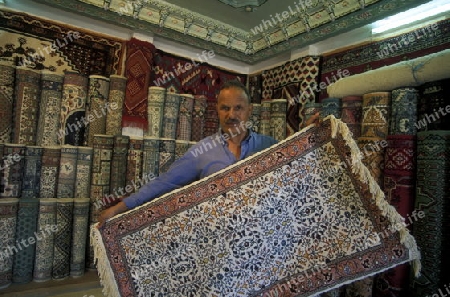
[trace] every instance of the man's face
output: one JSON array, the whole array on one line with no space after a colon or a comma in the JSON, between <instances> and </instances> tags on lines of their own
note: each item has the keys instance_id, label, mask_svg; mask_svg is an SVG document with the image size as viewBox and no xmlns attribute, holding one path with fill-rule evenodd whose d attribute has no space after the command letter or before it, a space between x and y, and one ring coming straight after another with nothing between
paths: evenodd
<instances>
[{"instance_id":1,"label":"man's face","mask_svg":"<svg viewBox=\"0 0 450 297\"><path fill-rule=\"evenodd\" d=\"M252 106L246 96L245 92L237 88L227 88L229 89L224 89L219 93L218 100L217 108L219 119L220 125L224 132L236 134L236 132L243 132L244 125L241 126L241 122L247 123L251 115L252 111Z\"/></svg>"}]
</instances>

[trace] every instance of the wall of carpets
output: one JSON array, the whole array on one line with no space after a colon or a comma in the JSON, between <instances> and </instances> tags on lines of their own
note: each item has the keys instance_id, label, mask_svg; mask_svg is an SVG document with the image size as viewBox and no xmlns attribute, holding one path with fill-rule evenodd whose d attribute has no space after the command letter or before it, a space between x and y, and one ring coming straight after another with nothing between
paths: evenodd
<instances>
[{"instance_id":1,"label":"wall of carpets","mask_svg":"<svg viewBox=\"0 0 450 297\"><path fill-rule=\"evenodd\" d=\"M0 243L1 261L0 277L1 287L14 283L49 280L82 275L86 268L95 268L88 238L88 225L97 221L97 217L101 210L119 201L122 197L132 193L152 178L161 174L194 143L218 130L217 114L208 118L213 119L215 127L206 130L208 107L206 96L170 92L166 88L153 86L148 88L147 113L147 126L142 137L122 135L121 120L125 98L127 78L119 75L104 76L98 75L87 76L74 72L67 72L63 75L21 67L0 64L1 78L1 108L9 118L3 118L0 127L0 154L2 158L0 189L0 223L4 239ZM286 137L286 113L287 99L277 99L254 105L252 117L252 128L281 140Z\"/></svg>"},{"instance_id":2,"label":"wall of carpets","mask_svg":"<svg viewBox=\"0 0 450 297\"><path fill-rule=\"evenodd\" d=\"M261 104L261 108L264 109L264 102L270 101L274 99L282 98L287 100L286 113L286 121L285 125L286 131L286 136L289 136L300 130L298 129L304 121L302 111L305 103L310 102L314 102L316 98L315 86L319 83L320 66L321 58L317 56L307 56L286 62L282 65L266 70L260 73L250 75L248 79L248 84L252 102L256 104Z\"/></svg>"},{"instance_id":3,"label":"wall of carpets","mask_svg":"<svg viewBox=\"0 0 450 297\"><path fill-rule=\"evenodd\" d=\"M450 19L447 18L400 34L377 40L375 39L371 42L342 49L329 53L323 54L321 65L320 81L329 84L339 78L338 71L347 71L352 75L363 73L372 70L431 54L450 48ZM319 93L319 101L329 96L326 88L322 88Z\"/></svg>"},{"instance_id":4,"label":"wall of carpets","mask_svg":"<svg viewBox=\"0 0 450 297\"><path fill-rule=\"evenodd\" d=\"M422 275L417 279L410 276L409 265L402 265L366 281L358 290L358 296L430 296L450 283L448 268L449 256L444 252L448 247L448 220L450 208L449 201L450 171L450 79L442 79L411 87L398 87L389 91L376 91L359 95L347 95L343 97L326 97L319 103L315 102L307 103L304 110L306 119L319 110L323 118L331 114L347 123L360 149L363 162L370 170L376 180L385 193L387 199L405 219L405 223L415 237L422 254ZM349 296L344 289L334 296ZM353 81L346 88L348 94L352 92ZM361 83L367 80L361 77Z\"/></svg>"}]
</instances>

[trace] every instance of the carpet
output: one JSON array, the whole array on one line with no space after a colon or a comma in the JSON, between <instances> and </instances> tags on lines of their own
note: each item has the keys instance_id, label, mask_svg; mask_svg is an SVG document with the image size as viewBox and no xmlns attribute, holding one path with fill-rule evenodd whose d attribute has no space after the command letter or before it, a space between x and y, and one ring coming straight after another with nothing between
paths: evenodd
<instances>
[{"instance_id":1,"label":"carpet","mask_svg":"<svg viewBox=\"0 0 450 297\"><path fill-rule=\"evenodd\" d=\"M259 132L260 130L261 109L262 107L260 103L252 103L252 112L249 120L251 123L252 124L251 129L256 132Z\"/></svg>"},{"instance_id":2,"label":"carpet","mask_svg":"<svg viewBox=\"0 0 450 297\"><path fill-rule=\"evenodd\" d=\"M41 84L40 79L40 72L29 69L23 66L16 68L16 77L13 110L12 142L27 145L36 145L36 137L41 90L40 89Z\"/></svg>"},{"instance_id":3,"label":"carpet","mask_svg":"<svg viewBox=\"0 0 450 297\"><path fill-rule=\"evenodd\" d=\"M162 124L162 130L161 137L166 138L175 139L177 134L177 126L179 118L181 97L179 93L167 92L166 97L164 102L164 106Z\"/></svg>"},{"instance_id":4,"label":"carpet","mask_svg":"<svg viewBox=\"0 0 450 297\"><path fill-rule=\"evenodd\" d=\"M56 208L57 198L41 198L39 201L39 210L37 224L37 233L41 235L39 240L36 243L36 253L33 274L33 281L38 282L42 282L51 280L52 276L54 241L55 236L52 230L56 224Z\"/></svg>"},{"instance_id":5,"label":"carpet","mask_svg":"<svg viewBox=\"0 0 450 297\"><path fill-rule=\"evenodd\" d=\"M358 148L344 123L330 116L323 121L320 127L310 126L269 148L212 175L110 219L101 230L91 227L91 237L98 269L105 294L109 296L144 296L157 295L190 296L307 296L318 294L410 261L416 273L420 271L420 256L414 240L402 223L402 217L387 202L382 191L361 161ZM330 165L338 170L338 174L330 174Z\"/></svg>"},{"instance_id":6,"label":"carpet","mask_svg":"<svg viewBox=\"0 0 450 297\"><path fill-rule=\"evenodd\" d=\"M7 143L5 143L3 147L3 156L2 165L0 185L0 197L9 198L16 198L21 197L22 187L22 178L24 168L24 164L26 145Z\"/></svg>"},{"instance_id":7,"label":"carpet","mask_svg":"<svg viewBox=\"0 0 450 297\"><path fill-rule=\"evenodd\" d=\"M44 147L42 155L42 163L40 185L40 198L52 198L56 197L57 185L58 174L60 163L61 154L61 150L60 146L54 146L50 147Z\"/></svg>"},{"instance_id":8,"label":"carpet","mask_svg":"<svg viewBox=\"0 0 450 297\"><path fill-rule=\"evenodd\" d=\"M160 147L161 139L153 137L144 137L143 142L142 165L142 173L148 174L152 174L155 176L159 176L160 151Z\"/></svg>"},{"instance_id":9,"label":"carpet","mask_svg":"<svg viewBox=\"0 0 450 297\"><path fill-rule=\"evenodd\" d=\"M190 144L189 141L183 140L176 140L175 147L175 161L182 157L188 150L190 148Z\"/></svg>"},{"instance_id":10,"label":"carpet","mask_svg":"<svg viewBox=\"0 0 450 297\"><path fill-rule=\"evenodd\" d=\"M152 73L153 61L155 48L153 44L132 37L127 43L127 49L125 71L126 82L125 99L122 120L122 127L138 127L145 130L147 123L147 102L148 90Z\"/></svg>"},{"instance_id":11,"label":"carpet","mask_svg":"<svg viewBox=\"0 0 450 297\"><path fill-rule=\"evenodd\" d=\"M190 94L180 94L180 105L179 116L177 125L176 138L178 140L190 141L192 133L192 122L194 102L194 96Z\"/></svg>"},{"instance_id":12,"label":"carpet","mask_svg":"<svg viewBox=\"0 0 450 297\"><path fill-rule=\"evenodd\" d=\"M215 100L219 92L220 88L226 81L233 80L238 80L246 85L247 75L229 71L209 64L205 62L174 55L157 48L154 56L153 79L152 85L166 88L168 92L174 92L182 94L204 95L210 100Z\"/></svg>"},{"instance_id":13,"label":"carpet","mask_svg":"<svg viewBox=\"0 0 450 297\"><path fill-rule=\"evenodd\" d=\"M75 180L75 193L74 198L82 198L89 197L90 193L91 172L91 168L93 155L93 147L78 147L76 175Z\"/></svg>"},{"instance_id":14,"label":"carpet","mask_svg":"<svg viewBox=\"0 0 450 297\"><path fill-rule=\"evenodd\" d=\"M417 109L419 98L419 92L414 88L399 88L391 91L391 111L389 119L389 134L394 135L403 134L410 135L414 135L418 132L416 126L418 109Z\"/></svg>"},{"instance_id":15,"label":"carpet","mask_svg":"<svg viewBox=\"0 0 450 297\"><path fill-rule=\"evenodd\" d=\"M27 146L25 150L24 164L23 173L23 180L22 185L21 198L38 198L40 190L40 183L42 163L42 156L43 148L38 146Z\"/></svg>"},{"instance_id":16,"label":"carpet","mask_svg":"<svg viewBox=\"0 0 450 297\"><path fill-rule=\"evenodd\" d=\"M87 236L89 228L89 220L90 198L74 198L73 201L73 213L71 241L70 252L70 276L74 277L78 277L84 275L85 271L86 261L85 262L86 256Z\"/></svg>"},{"instance_id":17,"label":"carpet","mask_svg":"<svg viewBox=\"0 0 450 297\"><path fill-rule=\"evenodd\" d=\"M304 120L302 117L302 110L306 102L315 100L315 86L317 85L319 77L319 69L320 57L307 56L284 63L284 64L262 72L261 84L262 90L262 99L284 98L288 100L288 105L286 111L286 117L287 137L298 131L300 126Z\"/></svg>"},{"instance_id":18,"label":"carpet","mask_svg":"<svg viewBox=\"0 0 450 297\"><path fill-rule=\"evenodd\" d=\"M175 139L162 138L160 139L159 140L159 150L158 171L158 175L160 175L166 172L175 160Z\"/></svg>"},{"instance_id":19,"label":"carpet","mask_svg":"<svg viewBox=\"0 0 450 297\"><path fill-rule=\"evenodd\" d=\"M95 135L93 141L93 155L91 173L90 199L93 206L98 204L105 196L109 194L110 190L111 164L114 145L114 136L110 135ZM90 217L91 223L95 223L99 214L103 209L96 207L92 207L91 210Z\"/></svg>"},{"instance_id":20,"label":"carpet","mask_svg":"<svg viewBox=\"0 0 450 297\"><path fill-rule=\"evenodd\" d=\"M2 232L2 239L0 242L1 259L0 264L0 289L8 287L12 282L13 259L13 255L15 244L17 217L18 206L19 198L2 198L0 201L0 229Z\"/></svg>"},{"instance_id":21,"label":"carpet","mask_svg":"<svg viewBox=\"0 0 450 297\"><path fill-rule=\"evenodd\" d=\"M127 79L123 76L117 75L110 75L110 84L108 100L110 108L106 116L106 130L105 134L110 135L120 135L122 132L122 120L123 106L125 98L126 82Z\"/></svg>"},{"instance_id":22,"label":"carpet","mask_svg":"<svg viewBox=\"0 0 450 297\"><path fill-rule=\"evenodd\" d=\"M218 132L219 128L219 119L217 109L217 100L215 97L214 99L208 98L206 101L206 106L204 120L204 125L203 138L210 136Z\"/></svg>"},{"instance_id":23,"label":"carpet","mask_svg":"<svg viewBox=\"0 0 450 297\"><path fill-rule=\"evenodd\" d=\"M407 226L411 231L418 211L414 211L415 187L416 159L416 135L411 135L399 134L397 135L387 135L387 145L384 156L384 174L383 190L386 196L386 200L395 207L400 214L407 219ZM374 290L376 296L396 297L407 296L409 281L410 270L408 265L402 264L376 276Z\"/></svg>"},{"instance_id":24,"label":"carpet","mask_svg":"<svg viewBox=\"0 0 450 297\"><path fill-rule=\"evenodd\" d=\"M352 133L354 138L356 139L361 136L361 131L362 109L362 96L347 96L342 98L342 105L341 120L346 123Z\"/></svg>"},{"instance_id":25,"label":"carpet","mask_svg":"<svg viewBox=\"0 0 450 297\"><path fill-rule=\"evenodd\" d=\"M143 138L130 137L128 150L127 157L127 162L126 183L127 185L131 184L137 180L139 180L142 174L143 160L143 150L144 142Z\"/></svg>"},{"instance_id":26,"label":"carpet","mask_svg":"<svg viewBox=\"0 0 450 297\"><path fill-rule=\"evenodd\" d=\"M270 129L271 133L270 135L278 141L285 139L287 134L286 113L288 103L286 99L274 99L271 101L270 112Z\"/></svg>"},{"instance_id":27,"label":"carpet","mask_svg":"<svg viewBox=\"0 0 450 297\"><path fill-rule=\"evenodd\" d=\"M449 273L450 256L447 252L449 245L449 239L446 231L450 229L448 220L450 211L450 194L449 182L450 178L450 131L438 130L432 131L422 131L417 133L417 154L416 195L414 204L414 208L418 211L422 211L424 215L422 218L414 222L413 228L412 232L417 240L417 243L423 255L423 269L420 277L411 279L411 288L414 293L413 296L421 297L434 294L449 284L450 280Z\"/></svg>"},{"instance_id":28,"label":"carpet","mask_svg":"<svg viewBox=\"0 0 450 297\"><path fill-rule=\"evenodd\" d=\"M13 272L12 279L13 283L27 283L33 280L33 269L35 258L35 246L37 238L36 235L38 214L39 210L39 199L31 198L21 198L19 201L19 205L17 215L16 235L15 238L16 245L14 246L19 250L14 254L13 267Z\"/></svg>"},{"instance_id":29,"label":"carpet","mask_svg":"<svg viewBox=\"0 0 450 297\"><path fill-rule=\"evenodd\" d=\"M77 169L78 149L77 147L66 145L62 145L60 151L61 151L57 182L57 187L56 198L70 198L74 197L75 193L75 186Z\"/></svg>"},{"instance_id":30,"label":"carpet","mask_svg":"<svg viewBox=\"0 0 450 297\"><path fill-rule=\"evenodd\" d=\"M59 22L16 11L3 7L0 11L0 30L1 34L0 46L3 50L0 59L12 65L25 65L31 69L38 70L48 70L61 75L66 71L75 71L87 76L96 74L108 76L112 74L118 74L122 72L123 55L125 42L121 39L111 37L78 27L70 26L66 23Z\"/></svg>"},{"instance_id":31,"label":"carpet","mask_svg":"<svg viewBox=\"0 0 450 297\"><path fill-rule=\"evenodd\" d=\"M54 146L59 144L56 131L58 131L60 124L61 103L62 97L62 92L64 77L64 75L51 73L48 71L43 71L41 74L41 98L36 139L36 144L39 146Z\"/></svg>"},{"instance_id":32,"label":"carpet","mask_svg":"<svg viewBox=\"0 0 450 297\"><path fill-rule=\"evenodd\" d=\"M59 279L64 279L70 275L70 257L73 222L73 198L57 198L56 207L56 224L57 228L54 234L54 246L52 266L52 278L56 280Z\"/></svg>"},{"instance_id":33,"label":"carpet","mask_svg":"<svg viewBox=\"0 0 450 297\"><path fill-rule=\"evenodd\" d=\"M194 98L194 103L192 115L191 141L199 142L202 138L203 140L204 130L204 118L206 110L206 100L207 100L206 96L202 95L195 95Z\"/></svg>"},{"instance_id":34,"label":"carpet","mask_svg":"<svg viewBox=\"0 0 450 297\"><path fill-rule=\"evenodd\" d=\"M348 47L338 52L332 52L323 56L323 61L321 65L321 76L320 81L325 82L334 81L333 77L337 76L339 71L347 70L352 75L359 74L384 67L392 65L423 56L435 53L450 48L450 20L446 19L432 24L438 29L432 30L430 25L420 28L416 28L409 32L403 32L398 35L371 41L371 42ZM324 98L330 96L324 88L320 94L320 98ZM404 84L389 89L381 88L375 90L391 90L400 87L408 86ZM367 77L363 85L370 85L373 83ZM356 90L364 86L357 83L352 85ZM368 91L363 91L360 95ZM387 86L385 83L382 87ZM389 78L396 76L389 76ZM388 79L387 83L390 83Z\"/></svg>"},{"instance_id":35,"label":"carpet","mask_svg":"<svg viewBox=\"0 0 450 297\"><path fill-rule=\"evenodd\" d=\"M271 103L272 99L262 99L261 103L260 122L260 129L259 133L263 134L264 135L271 135L270 118L271 120Z\"/></svg>"},{"instance_id":36,"label":"carpet","mask_svg":"<svg viewBox=\"0 0 450 297\"><path fill-rule=\"evenodd\" d=\"M144 130L144 136L161 137L162 134L164 111L164 104L166 96L166 89L159 87L149 87L148 90L147 115L147 121L148 125L146 130Z\"/></svg>"},{"instance_id":37,"label":"carpet","mask_svg":"<svg viewBox=\"0 0 450 297\"><path fill-rule=\"evenodd\" d=\"M320 115L323 119L324 118L329 115L333 115L337 118L341 118L342 112L342 102L341 98L332 98L328 97L330 98L325 98L320 102L321 104L321 108Z\"/></svg>"},{"instance_id":38,"label":"carpet","mask_svg":"<svg viewBox=\"0 0 450 297\"><path fill-rule=\"evenodd\" d=\"M94 135L99 134L106 134L106 116L110 109L108 100L110 85L110 79L106 77L97 75L91 75L89 78L89 84L86 105L86 117L89 123L85 126L85 146L92 147Z\"/></svg>"},{"instance_id":39,"label":"carpet","mask_svg":"<svg viewBox=\"0 0 450 297\"><path fill-rule=\"evenodd\" d=\"M126 186L127 159L127 155L130 139L130 137L125 135L115 135L114 140L112 156L111 162L110 183L109 193L113 193L118 190Z\"/></svg>"},{"instance_id":40,"label":"carpet","mask_svg":"<svg viewBox=\"0 0 450 297\"><path fill-rule=\"evenodd\" d=\"M78 146L84 145L85 137L85 121L81 120L86 116L86 103L89 86L89 79L87 77L75 72L67 72L64 76L62 100L60 114L60 130L57 132L59 140L59 144L66 144Z\"/></svg>"},{"instance_id":41,"label":"carpet","mask_svg":"<svg viewBox=\"0 0 450 297\"><path fill-rule=\"evenodd\" d=\"M448 111L444 111L450 104L450 78L446 79L430 82L424 84L419 87L419 91L418 116L417 127L418 131L441 130L450 130L450 120L448 115Z\"/></svg>"},{"instance_id":42,"label":"carpet","mask_svg":"<svg viewBox=\"0 0 450 297\"><path fill-rule=\"evenodd\" d=\"M355 75L348 76L335 82L327 87L327 92L330 97L342 97L352 95L361 95L368 93L382 91L388 91L407 86L412 87L421 85L425 83L448 78L448 74L450 70L450 63L448 63L450 56L450 49L449 49L414 59L400 62L393 65L386 66Z\"/></svg>"},{"instance_id":43,"label":"carpet","mask_svg":"<svg viewBox=\"0 0 450 297\"><path fill-rule=\"evenodd\" d=\"M391 112L391 92L375 92L371 93L363 94L362 112L361 131L361 137L369 137L385 139L388 134L389 130L389 120Z\"/></svg>"},{"instance_id":44,"label":"carpet","mask_svg":"<svg viewBox=\"0 0 450 297\"><path fill-rule=\"evenodd\" d=\"M0 142L5 143L11 142L12 124L14 97L15 67L7 65L2 64L0 66Z\"/></svg>"},{"instance_id":45,"label":"carpet","mask_svg":"<svg viewBox=\"0 0 450 297\"><path fill-rule=\"evenodd\" d=\"M251 75L248 76L248 87L252 103L260 104L261 102L262 88L262 76L259 72L259 74L255 74Z\"/></svg>"}]
</instances>

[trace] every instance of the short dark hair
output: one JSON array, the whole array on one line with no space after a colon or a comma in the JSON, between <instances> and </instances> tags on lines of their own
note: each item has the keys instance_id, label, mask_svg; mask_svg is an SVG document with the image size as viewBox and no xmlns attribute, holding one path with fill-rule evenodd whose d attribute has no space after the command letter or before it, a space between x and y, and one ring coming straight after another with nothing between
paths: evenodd
<instances>
[{"instance_id":1,"label":"short dark hair","mask_svg":"<svg viewBox=\"0 0 450 297\"><path fill-rule=\"evenodd\" d=\"M249 105L250 103L251 105L251 100L249 91L245 85L241 82L238 80L230 80L228 81L227 81L221 86L220 91L225 90L223 89L228 89L232 88L239 89L243 91L247 97Z\"/></svg>"}]
</instances>

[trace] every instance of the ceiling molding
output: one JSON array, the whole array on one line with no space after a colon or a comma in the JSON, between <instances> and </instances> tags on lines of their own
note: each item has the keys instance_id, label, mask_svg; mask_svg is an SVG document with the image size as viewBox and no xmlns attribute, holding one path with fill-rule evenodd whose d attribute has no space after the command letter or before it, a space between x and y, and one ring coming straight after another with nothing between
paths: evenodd
<instances>
[{"instance_id":1,"label":"ceiling molding","mask_svg":"<svg viewBox=\"0 0 450 297\"><path fill-rule=\"evenodd\" d=\"M302 48L325 39L371 23L404 10L426 3L429 0L332 0L328 1L316 0L310 0L294 2L288 1L284 11L271 13L266 19L262 19L258 26L246 31L233 25L219 21L207 15L197 13L192 10L159 0L34 0L34 1L64 10L86 15L92 18L105 21L137 31L149 33L181 43L204 49L212 50L217 54L250 64L254 64L294 49Z\"/></svg>"},{"instance_id":2,"label":"ceiling molding","mask_svg":"<svg viewBox=\"0 0 450 297\"><path fill-rule=\"evenodd\" d=\"M243 8L250 7L258 7L265 3L268 0L217 0L223 3L231 6L235 8L240 8L245 7Z\"/></svg>"}]
</instances>

